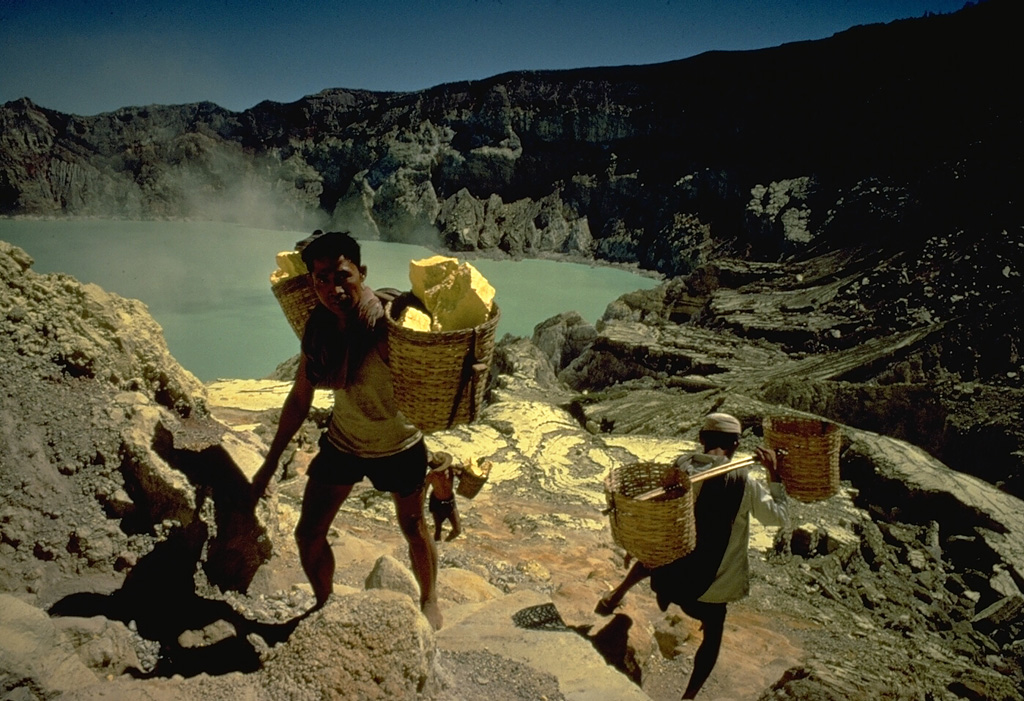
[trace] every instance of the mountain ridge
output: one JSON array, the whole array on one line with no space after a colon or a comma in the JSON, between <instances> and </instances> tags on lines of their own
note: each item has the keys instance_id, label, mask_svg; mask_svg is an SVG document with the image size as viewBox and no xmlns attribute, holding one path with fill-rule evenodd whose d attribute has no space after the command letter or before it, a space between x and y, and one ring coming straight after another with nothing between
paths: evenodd
<instances>
[{"instance_id":1,"label":"mountain ridge","mask_svg":"<svg viewBox=\"0 0 1024 701\"><path fill-rule=\"evenodd\" d=\"M124 108L92 117L64 115L21 99L0 108L0 212L7 215L248 218L250 223L343 227L365 237L521 255L555 252L613 261L627 260L668 275L688 273L682 259L704 260L703 241L721 242L730 252L765 259L800 256L809 249L786 237L782 210L765 226L748 217L752 189L804 178L813 183L786 208L803 212L803 228L816 243L838 248L848 244L850 226L831 226L829 212L844 205L859 186L874 181L889 220L865 209L854 227L882 229L879 241L961 225L1005 226L1015 215L1013 184L1021 179L1022 106L1000 76L1000 67L1011 65L1010 2L990 0L955 13L853 28L830 38L744 52L709 52L682 60L644 66L517 72L398 94L332 88L287 104L266 101L239 113L209 103ZM246 195L262 204L244 211L224 205ZM644 252L657 242L669 254L653 258ZM566 227L586 228L583 238L566 236Z\"/></svg>"}]
</instances>

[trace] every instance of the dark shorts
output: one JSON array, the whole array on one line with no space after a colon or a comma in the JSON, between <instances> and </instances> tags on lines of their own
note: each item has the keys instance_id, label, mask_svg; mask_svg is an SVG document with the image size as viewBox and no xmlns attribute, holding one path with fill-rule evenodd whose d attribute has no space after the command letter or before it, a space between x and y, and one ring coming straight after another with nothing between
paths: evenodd
<instances>
[{"instance_id":1,"label":"dark shorts","mask_svg":"<svg viewBox=\"0 0 1024 701\"><path fill-rule=\"evenodd\" d=\"M424 486L427 469L427 451L423 440L395 455L377 458L366 458L342 452L329 441L325 433L320 437L318 454L311 461L307 473L309 479L332 485L353 485L365 478L369 479L375 489L404 496L408 496Z\"/></svg>"},{"instance_id":2,"label":"dark shorts","mask_svg":"<svg viewBox=\"0 0 1024 701\"><path fill-rule=\"evenodd\" d=\"M727 609L726 603L709 603L696 600L681 602L676 602L687 616L701 622L710 627L723 627Z\"/></svg>"},{"instance_id":3,"label":"dark shorts","mask_svg":"<svg viewBox=\"0 0 1024 701\"><path fill-rule=\"evenodd\" d=\"M455 499L454 495L447 499L441 499L431 493L429 498L428 507L430 513L442 520L451 516L455 508Z\"/></svg>"}]
</instances>

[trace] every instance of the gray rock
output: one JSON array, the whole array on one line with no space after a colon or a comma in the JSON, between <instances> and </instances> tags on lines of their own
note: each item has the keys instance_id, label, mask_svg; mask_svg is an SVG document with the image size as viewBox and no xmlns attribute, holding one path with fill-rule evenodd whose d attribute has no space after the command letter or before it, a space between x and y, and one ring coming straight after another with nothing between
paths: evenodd
<instances>
[{"instance_id":1,"label":"gray rock","mask_svg":"<svg viewBox=\"0 0 1024 701\"><path fill-rule=\"evenodd\" d=\"M977 538L976 554L1003 568L1018 582L1024 573L1024 504L1020 499L995 489L975 477L954 471L920 449L896 439L867 432L845 429L844 433L850 438L849 446L843 456L843 474L857 483L860 488L869 494L874 504L895 510L906 520L937 521L942 532L970 533Z\"/></svg>"},{"instance_id":2,"label":"gray rock","mask_svg":"<svg viewBox=\"0 0 1024 701\"><path fill-rule=\"evenodd\" d=\"M48 697L97 684L99 680L77 655L73 646L44 612L8 594L0 594L0 676L14 683L10 686L5 682L5 688L27 687Z\"/></svg>"},{"instance_id":3,"label":"gray rock","mask_svg":"<svg viewBox=\"0 0 1024 701\"><path fill-rule=\"evenodd\" d=\"M205 389L198 379L174 360L169 352L161 330L141 302L105 292L95 285L85 284L63 275L39 275L29 268L31 257L10 244L0 241L0 313L16 308L19 322L13 325L5 314L0 317L0 327L22 354L55 360L61 370L75 377L93 377L119 388L144 391L152 398L184 415L205 413Z\"/></svg>"},{"instance_id":4,"label":"gray rock","mask_svg":"<svg viewBox=\"0 0 1024 701\"><path fill-rule=\"evenodd\" d=\"M341 695L351 698L369 699L374 698L415 699L431 688L435 673L435 648L434 635L429 624L409 598L400 593L377 589L362 593L332 598L326 606L301 622L286 645L272 651L259 675L263 691L261 698L283 698L316 700Z\"/></svg>"},{"instance_id":5,"label":"gray rock","mask_svg":"<svg viewBox=\"0 0 1024 701\"><path fill-rule=\"evenodd\" d=\"M467 189L462 188L443 202L437 218L437 224L441 240L447 248L455 252L461 251L474 250L478 247L484 222L484 204L471 195Z\"/></svg>"},{"instance_id":6,"label":"gray rock","mask_svg":"<svg viewBox=\"0 0 1024 701\"><path fill-rule=\"evenodd\" d=\"M790 546L792 554L804 557L812 557L818 554L820 534L818 527L814 524L806 523L796 526L793 530L790 542Z\"/></svg>"},{"instance_id":7,"label":"gray rock","mask_svg":"<svg viewBox=\"0 0 1024 701\"><path fill-rule=\"evenodd\" d=\"M560 371L581 354L597 338L597 332L593 325L587 322L576 311L569 311L551 318L537 325L532 338L534 344L545 353L556 372Z\"/></svg>"},{"instance_id":8,"label":"gray rock","mask_svg":"<svg viewBox=\"0 0 1024 701\"><path fill-rule=\"evenodd\" d=\"M1012 626L1020 627L1024 620L1024 597L1018 596L1001 598L975 615L971 622L974 627L983 633L990 634L1000 628Z\"/></svg>"},{"instance_id":9,"label":"gray rock","mask_svg":"<svg viewBox=\"0 0 1024 701\"><path fill-rule=\"evenodd\" d=\"M74 647L79 657L85 665L101 676L118 676L132 669L141 670L142 666L135 648L131 631L122 623L97 616L90 618L67 617L53 619L53 624Z\"/></svg>"},{"instance_id":10,"label":"gray rock","mask_svg":"<svg viewBox=\"0 0 1024 701\"><path fill-rule=\"evenodd\" d=\"M767 186L758 184L751 191L751 199L746 208L748 226L756 235L779 240L791 250L798 246L804 246L813 241L814 233L809 228L811 214L808 201L816 185L813 179L808 176L794 179L772 182Z\"/></svg>"},{"instance_id":11,"label":"gray rock","mask_svg":"<svg viewBox=\"0 0 1024 701\"><path fill-rule=\"evenodd\" d=\"M365 589L384 589L408 595L413 601L419 602L420 593L418 583L410 570L405 565L389 555L384 555L377 560L365 581Z\"/></svg>"}]
</instances>

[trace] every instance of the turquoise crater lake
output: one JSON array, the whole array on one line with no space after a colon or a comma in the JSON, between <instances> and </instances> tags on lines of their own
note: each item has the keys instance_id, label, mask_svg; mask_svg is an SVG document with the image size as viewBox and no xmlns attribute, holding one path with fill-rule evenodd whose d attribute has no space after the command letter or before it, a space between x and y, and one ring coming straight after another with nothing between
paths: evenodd
<instances>
[{"instance_id":1,"label":"turquoise crater lake","mask_svg":"<svg viewBox=\"0 0 1024 701\"><path fill-rule=\"evenodd\" d=\"M162 328L170 350L175 358L204 382L225 378L261 378L298 351L298 342L271 291L269 281L278 251L291 249L307 232L270 230L213 222L149 222L90 220L0 220L0 238L24 249L36 260L32 270L41 273L61 272L114 293L143 301ZM531 337L535 325L562 312L573 310L592 323L601 317L607 305L625 292L656 287L658 280L622 269L545 260L505 260L477 259L470 260L496 289L496 301L503 312L497 333ZM409 289L408 261L435 255L434 251L415 245L362 241L363 255L370 286Z\"/></svg>"}]
</instances>

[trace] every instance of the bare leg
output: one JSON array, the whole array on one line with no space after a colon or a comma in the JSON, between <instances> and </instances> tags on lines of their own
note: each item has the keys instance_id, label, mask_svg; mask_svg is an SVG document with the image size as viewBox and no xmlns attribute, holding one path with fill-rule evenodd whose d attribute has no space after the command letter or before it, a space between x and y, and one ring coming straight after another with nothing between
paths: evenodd
<instances>
[{"instance_id":1,"label":"bare leg","mask_svg":"<svg viewBox=\"0 0 1024 701\"><path fill-rule=\"evenodd\" d=\"M330 485L312 479L307 482L303 499L300 518L295 533L302 566L312 586L316 601L316 608L320 608L325 604L333 589L333 579L335 568L334 556L327 539L327 533L340 507L352 490L352 485Z\"/></svg>"},{"instance_id":2,"label":"bare leg","mask_svg":"<svg viewBox=\"0 0 1024 701\"><path fill-rule=\"evenodd\" d=\"M628 590L644 579L650 576L651 570L638 561L636 561L627 573L625 577L617 587L600 599L595 609L595 613L602 615L610 615L621 602Z\"/></svg>"},{"instance_id":3,"label":"bare leg","mask_svg":"<svg viewBox=\"0 0 1024 701\"><path fill-rule=\"evenodd\" d=\"M434 525L434 541L439 541L441 540L443 521L437 514L432 514Z\"/></svg>"},{"instance_id":4,"label":"bare leg","mask_svg":"<svg viewBox=\"0 0 1024 701\"><path fill-rule=\"evenodd\" d=\"M448 541L454 540L462 531L460 518L456 504L453 501L452 510L448 520L449 520L452 526L452 529L446 539Z\"/></svg>"},{"instance_id":5,"label":"bare leg","mask_svg":"<svg viewBox=\"0 0 1024 701\"><path fill-rule=\"evenodd\" d=\"M404 497L393 493L399 525L409 545L409 551L413 572L420 586L421 596L421 610L436 631L440 629L444 621L437 603L436 583L437 567L437 556L433 541L429 537L423 511L424 490L421 488L412 494Z\"/></svg>"},{"instance_id":6,"label":"bare leg","mask_svg":"<svg viewBox=\"0 0 1024 701\"><path fill-rule=\"evenodd\" d=\"M694 658L694 665L683 699L694 699L711 673L717 661L724 632L725 604L721 604L721 614L703 620L703 638Z\"/></svg>"}]
</instances>

